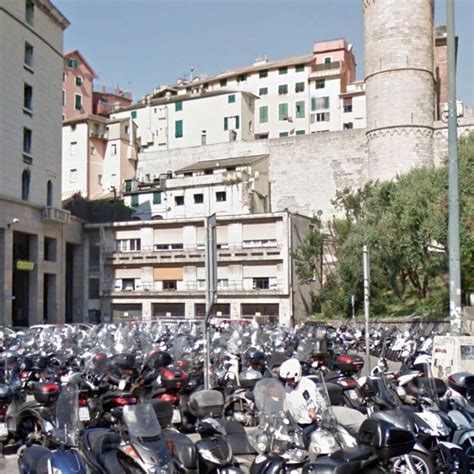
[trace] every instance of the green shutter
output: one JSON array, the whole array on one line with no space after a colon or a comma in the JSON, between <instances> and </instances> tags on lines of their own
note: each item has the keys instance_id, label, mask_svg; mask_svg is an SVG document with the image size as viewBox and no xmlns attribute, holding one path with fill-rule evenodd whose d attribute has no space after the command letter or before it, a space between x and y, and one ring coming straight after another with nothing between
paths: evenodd
<instances>
[{"instance_id":1,"label":"green shutter","mask_svg":"<svg viewBox=\"0 0 474 474\"><path fill-rule=\"evenodd\" d=\"M304 64L300 64L295 66L295 72L304 72L305 66Z\"/></svg>"},{"instance_id":2,"label":"green shutter","mask_svg":"<svg viewBox=\"0 0 474 474\"><path fill-rule=\"evenodd\" d=\"M231 94L233 95L229 95L228 98L228 103L235 103L236 99L235 94Z\"/></svg>"},{"instance_id":3,"label":"green shutter","mask_svg":"<svg viewBox=\"0 0 474 474\"><path fill-rule=\"evenodd\" d=\"M279 120L281 121L287 119L288 115L288 104L286 103L281 103L283 104L279 104Z\"/></svg>"},{"instance_id":4,"label":"green shutter","mask_svg":"<svg viewBox=\"0 0 474 474\"><path fill-rule=\"evenodd\" d=\"M180 138L183 137L183 122L182 120L179 120L175 121L175 136L176 138Z\"/></svg>"},{"instance_id":5,"label":"green shutter","mask_svg":"<svg viewBox=\"0 0 474 474\"><path fill-rule=\"evenodd\" d=\"M75 109L77 110L81 110L82 108L82 97L80 95L76 95L75 98Z\"/></svg>"},{"instance_id":6,"label":"green shutter","mask_svg":"<svg viewBox=\"0 0 474 474\"><path fill-rule=\"evenodd\" d=\"M287 132L280 132L279 135L279 137L288 137L289 135L289 133Z\"/></svg>"},{"instance_id":7,"label":"green shutter","mask_svg":"<svg viewBox=\"0 0 474 474\"><path fill-rule=\"evenodd\" d=\"M305 135L305 130L297 130L296 133L296 135Z\"/></svg>"},{"instance_id":8,"label":"green shutter","mask_svg":"<svg viewBox=\"0 0 474 474\"><path fill-rule=\"evenodd\" d=\"M132 119L136 119L137 117L137 111L132 111L131 113L131 117Z\"/></svg>"},{"instance_id":9,"label":"green shutter","mask_svg":"<svg viewBox=\"0 0 474 474\"><path fill-rule=\"evenodd\" d=\"M182 101L177 101L179 102L175 102L175 111L182 111L183 107L183 105Z\"/></svg>"},{"instance_id":10,"label":"green shutter","mask_svg":"<svg viewBox=\"0 0 474 474\"><path fill-rule=\"evenodd\" d=\"M267 123L268 121L268 106L261 106L259 110L259 123Z\"/></svg>"},{"instance_id":11,"label":"green shutter","mask_svg":"<svg viewBox=\"0 0 474 474\"><path fill-rule=\"evenodd\" d=\"M279 75L283 75L288 73L288 67L280 67L279 70Z\"/></svg>"},{"instance_id":12,"label":"green shutter","mask_svg":"<svg viewBox=\"0 0 474 474\"><path fill-rule=\"evenodd\" d=\"M288 87L285 83L285 85L279 85L278 87L278 91L279 95L287 94L288 92Z\"/></svg>"},{"instance_id":13,"label":"green shutter","mask_svg":"<svg viewBox=\"0 0 474 474\"><path fill-rule=\"evenodd\" d=\"M235 116L235 123L236 129L239 129L240 127L240 116Z\"/></svg>"},{"instance_id":14,"label":"green shutter","mask_svg":"<svg viewBox=\"0 0 474 474\"><path fill-rule=\"evenodd\" d=\"M130 192L132 189L132 181L130 180L125 180L125 192Z\"/></svg>"},{"instance_id":15,"label":"green shutter","mask_svg":"<svg viewBox=\"0 0 474 474\"><path fill-rule=\"evenodd\" d=\"M305 102L303 101L297 101L296 104L296 118L304 118L305 116Z\"/></svg>"},{"instance_id":16,"label":"green shutter","mask_svg":"<svg viewBox=\"0 0 474 474\"><path fill-rule=\"evenodd\" d=\"M137 194L135 194L131 196L131 206L136 207L139 205L139 195Z\"/></svg>"},{"instance_id":17,"label":"green shutter","mask_svg":"<svg viewBox=\"0 0 474 474\"><path fill-rule=\"evenodd\" d=\"M299 82L295 84L295 93L304 92L305 87L305 83L303 82Z\"/></svg>"},{"instance_id":18,"label":"green shutter","mask_svg":"<svg viewBox=\"0 0 474 474\"><path fill-rule=\"evenodd\" d=\"M161 192L154 192L153 195L153 204L161 204Z\"/></svg>"},{"instance_id":19,"label":"green shutter","mask_svg":"<svg viewBox=\"0 0 474 474\"><path fill-rule=\"evenodd\" d=\"M316 110L316 99L317 98L313 97L311 99L311 110L314 111Z\"/></svg>"},{"instance_id":20,"label":"green shutter","mask_svg":"<svg viewBox=\"0 0 474 474\"><path fill-rule=\"evenodd\" d=\"M268 95L268 88L266 87L262 88L259 89L259 94L260 96L267 95Z\"/></svg>"},{"instance_id":21,"label":"green shutter","mask_svg":"<svg viewBox=\"0 0 474 474\"><path fill-rule=\"evenodd\" d=\"M227 131L228 129L228 117L224 117L224 130Z\"/></svg>"}]
</instances>

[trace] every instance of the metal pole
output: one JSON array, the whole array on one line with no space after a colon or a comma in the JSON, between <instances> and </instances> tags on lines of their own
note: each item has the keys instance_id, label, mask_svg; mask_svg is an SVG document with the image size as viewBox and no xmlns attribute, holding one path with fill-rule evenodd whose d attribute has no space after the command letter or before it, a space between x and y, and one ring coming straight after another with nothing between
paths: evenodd
<instances>
[{"instance_id":1,"label":"metal pole","mask_svg":"<svg viewBox=\"0 0 474 474\"><path fill-rule=\"evenodd\" d=\"M462 335L461 292L460 249L459 230L459 189L458 166L457 121L456 86L456 59L454 5L454 0L447 0L447 45L448 67L448 131L449 153L449 212L448 235L449 269L450 325L450 333L454 336Z\"/></svg>"},{"instance_id":2,"label":"metal pole","mask_svg":"<svg viewBox=\"0 0 474 474\"><path fill-rule=\"evenodd\" d=\"M352 316L352 320L354 327L356 322L355 316L355 294L351 295L351 302Z\"/></svg>"},{"instance_id":3,"label":"metal pole","mask_svg":"<svg viewBox=\"0 0 474 474\"><path fill-rule=\"evenodd\" d=\"M365 334L366 356L365 366L366 370L366 377L370 376L370 346L369 323L369 302L370 292L369 288L370 282L369 255L368 246L364 244L363 249L363 259L364 281L364 299L365 321Z\"/></svg>"},{"instance_id":4,"label":"metal pole","mask_svg":"<svg viewBox=\"0 0 474 474\"><path fill-rule=\"evenodd\" d=\"M217 257L216 234L216 215L214 214L206 218L206 259L205 263L206 269L206 311L204 323L205 352L204 369L204 386L206 390L210 388L209 378L210 364L210 334L209 321L213 306L215 303L217 296Z\"/></svg>"}]
</instances>

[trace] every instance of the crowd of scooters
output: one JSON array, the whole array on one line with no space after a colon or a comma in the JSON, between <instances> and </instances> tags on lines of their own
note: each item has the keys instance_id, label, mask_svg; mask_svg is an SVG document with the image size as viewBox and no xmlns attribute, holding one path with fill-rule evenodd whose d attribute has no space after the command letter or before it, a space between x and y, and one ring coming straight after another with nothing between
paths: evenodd
<instances>
[{"instance_id":1,"label":"crowd of scooters","mask_svg":"<svg viewBox=\"0 0 474 474\"><path fill-rule=\"evenodd\" d=\"M296 472L319 473L474 473L474 375L463 373L451 374L446 382L433 376L431 358L433 332L428 328L424 333L387 328L372 329L369 350L379 360L369 375L364 371L365 334L354 326L301 325L290 329L276 325L237 321L212 320L210 343L210 388L204 389L205 341L202 324L194 322L130 322L121 324L48 326L26 329L0 328L0 453L18 452L19 472L32 474L133 473L270 473ZM318 413L310 432L287 410L288 382L298 385L302 380L314 382L318 396ZM356 433L347 428L336 415L339 406L354 410L362 420ZM284 371L288 366L297 367L294 377ZM397 370L389 370L396 361Z\"/></svg>"}]
</instances>

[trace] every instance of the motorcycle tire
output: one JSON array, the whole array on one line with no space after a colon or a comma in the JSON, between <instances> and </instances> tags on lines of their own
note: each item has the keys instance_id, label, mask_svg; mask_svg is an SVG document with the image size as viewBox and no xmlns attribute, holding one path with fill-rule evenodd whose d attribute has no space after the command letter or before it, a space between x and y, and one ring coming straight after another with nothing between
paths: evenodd
<instances>
[{"instance_id":1,"label":"motorcycle tire","mask_svg":"<svg viewBox=\"0 0 474 474\"><path fill-rule=\"evenodd\" d=\"M416 470L417 474L434 474L437 472L430 458L430 456L418 451L412 451L409 455ZM404 458L400 457L392 461L388 472L391 474L399 474L409 472L408 467Z\"/></svg>"}]
</instances>

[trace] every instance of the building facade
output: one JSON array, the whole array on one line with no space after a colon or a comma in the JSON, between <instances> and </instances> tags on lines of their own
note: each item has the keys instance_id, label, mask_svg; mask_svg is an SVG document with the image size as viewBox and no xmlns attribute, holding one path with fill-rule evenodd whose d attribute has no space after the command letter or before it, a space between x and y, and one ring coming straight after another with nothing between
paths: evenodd
<instances>
[{"instance_id":1,"label":"building facade","mask_svg":"<svg viewBox=\"0 0 474 474\"><path fill-rule=\"evenodd\" d=\"M87 224L89 275L87 285L89 319L107 321L115 320L165 318L202 318L205 313L205 228L203 218L106 224ZM305 236L310 226L310 218L285 213L264 213L266 214L222 216L217 218L218 278L218 298L213 315L237 319L259 317L276 320L286 326L307 317L310 305L310 291L314 285L299 285L292 259L292 252L300 243L301 236Z\"/></svg>"},{"instance_id":2,"label":"building facade","mask_svg":"<svg viewBox=\"0 0 474 474\"><path fill-rule=\"evenodd\" d=\"M82 271L81 256L82 225L61 207L61 100L63 61L63 31L70 23L49 0L3 0L0 4L0 111L0 141L2 148L0 183L0 323L21 326L47 321L57 322L82 318L82 288L76 282Z\"/></svg>"}]
</instances>

